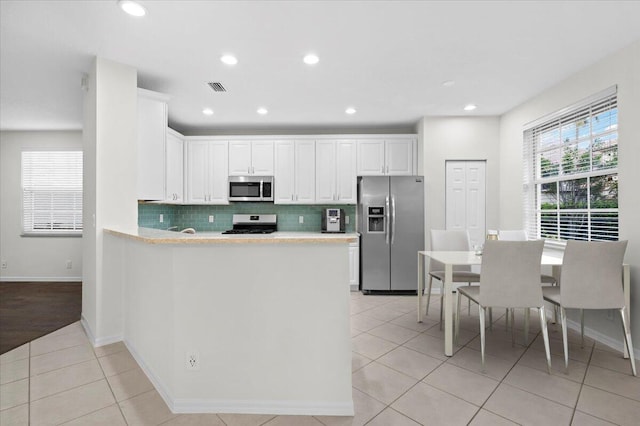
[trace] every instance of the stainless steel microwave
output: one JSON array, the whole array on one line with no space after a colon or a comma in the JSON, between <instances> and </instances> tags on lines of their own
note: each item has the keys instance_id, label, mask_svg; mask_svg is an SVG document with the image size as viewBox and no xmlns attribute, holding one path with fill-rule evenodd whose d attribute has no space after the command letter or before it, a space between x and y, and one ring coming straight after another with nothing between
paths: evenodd
<instances>
[{"instance_id":1,"label":"stainless steel microwave","mask_svg":"<svg viewBox=\"0 0 640 426\"><path fill-rule=\"evenodd\" d=\"M229 192L228 197L229 201L253 201L257 202L272 201L274 200L273 186L273 176L229 176Z\"/></svg>"}]
</instances>

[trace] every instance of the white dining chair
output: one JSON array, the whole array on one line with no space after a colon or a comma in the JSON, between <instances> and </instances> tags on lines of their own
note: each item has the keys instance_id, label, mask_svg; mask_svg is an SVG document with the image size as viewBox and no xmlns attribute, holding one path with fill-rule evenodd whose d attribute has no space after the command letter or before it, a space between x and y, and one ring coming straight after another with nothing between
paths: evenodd
<instances>
[{"instance_id":1,"label":"white dining chair","mask_svg":"<svg viewBox=\"0 0 640 426\"><path fill-rule=\"evenodd\" d=\"M561 315L565 368L568 368L568 351L566 309L579 309L581 313L581 335L584 339L584 318L583 314L585 309L615 309L619 311L621 317L625 344L630 355L632 374L636 377L636 370L633 347L629 327L626 320L626 310L622 280L622 265L628 241L606 242L590 242L569 240L565 248L561 274L561 285L557 287L551 287L543 288L544 300L559 306Z\"/></svg>"},{"instance_id":2,"label":"white dining chair","mask_svg":"<svg viewBox=\"0 0 640 426\"><path fill-rule=\"evenodd\" d=\"M538 308L545 347L548 373L551 369L549 342L542 290L540 280L541 260L544 244L544 240L532 241L496 241L489 240L485 242L483 251L479 286L458 288L458 308L461 302L461 296L465 296L479 305L479 315L481 342L482 367L484 372L485 360L485 309L490 308ZM459 333L459 318L457 315L455 329L456 341Z\"/></svg>"},{"instance_id":3,"label":"white dining chair","mask_svg":"<svg viewBox=\"0 0 640 426\"><path fill-rule=\"evenodd\" d=\"M522 229L518 229L514 230L498 230L498 239L504 241L525 241L529 240L526 230ZM541 283L545 285L557 285L557 279L551 275L541 274ZM528 340L528 330L529 314L528 310L525 314L525 336L524 334L525 344ZM509 318L513 324L514 312L512 308L506 315L505 320L505 325L508 330ZM556 321L557 319L557 312L554 311Z\"/></svg>"},{"instance_id":4,"label":"white dining chair","mask_svg":"<svg viewBox=\"0 0 640 426\"><path fill-rule=\"evenodd\" d=\"M436 251L470 251L470 244L468 230L431 230L430 234L431 250ZM440 328L442 328L443 302L445 273L443 264L435 260L431 259L429 263L429 268L427 288L427 301L426 314L428 315L433 278L439 280L442 286L440 304ZM453 283L466 283L469 285L480 282L480 274L471 271L470 266L459 265L453 267Z\"/></svg>"}]
</instances>

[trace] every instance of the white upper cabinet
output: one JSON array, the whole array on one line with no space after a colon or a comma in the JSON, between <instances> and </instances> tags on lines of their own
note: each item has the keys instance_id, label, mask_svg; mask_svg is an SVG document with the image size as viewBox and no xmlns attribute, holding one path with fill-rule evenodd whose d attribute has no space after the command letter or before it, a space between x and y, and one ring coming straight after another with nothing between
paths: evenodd
<instances>
[{"instance_id":1,"label":"white upper cabinet","mask_svg":"<svg viewBox=\"0 0 640 426\"><path fill-rule=\"evenodd\" d=\"M357 201L357 196L356 187L357 183L356 168L356 145L355 141L349 140L322 140L316 142L316 203L323 204L355 204Z\"/></svg>"},{"instance_id":2,"label":"white upper cabinet","mask_svg":"<svg viewBox=\"0 0 640 426\"><path fill-rule=\"evenodd\" d=\"M208 141L192 140L186 142L187 162L186 202L196 204L228 204L228 142L224 141Z\"/></svg>"},{"instance_id":3,"label":"white upper cabinet","mask_svg":"<svg viewBox=\"0 0 640 426\"><path fill-rule=\"evenodd\" d=\"M413 167L414 155L414 140L385 140L385 161L386 165L385 172L388 175L412 175L414 172Z\"/></svg>"},{"instance_id":4,"label":"white upper cabinet","mask_svg":"<svg viewBox=\"0 0 640 426\"><path fill-rule=\"evenodd\" d=\"M162 94L138 88L137 128L138 162L137 185L137 195L139 200L165 200L165 149L168 121L167 108L168 97Z\"/></svg>"},{"instance_id":5,"label":"white upper cabinet","mask_svg":"<svg viewBox=\"0 0 640 426\"><path fill-rule=\"evenodd\" d=\"M315 202L315 141L311 140L286 140L275 142L275 197L274 202L280 204L309 204Z\"/></svg>"},{"instance_id":6,"label":"white upper cabinet","mask_svg":"<svg viewBox=\"0 0 640 426\"><path fill-rule=\"evenodd\" d=\"M376 139L360 140L358 143L358 160L357 175L362 176L391 175L410 175L414 174L414 159L415 141L412 139L390 139L386 140Z\"/></svg>"},{"instance_id":7,"label":"white upper cabinet","mask_svg":"<svg viewBox=\"0 0 640 426\"><path fill-rule=\"evenodd\" d=\"M311 140L306 140L302 141L296 141L295 150L295 199L296 203L309 204L315 202L315 182L316 178L315 159L315 141Z\"/></svg>"},{"instance_id":8,"label":"white upper cabinet","mask_svg":"<svg viewBox=\"0 0 640 426\"><path fill-rule=\"evenodd\" d=\"M385 154L385 147L384 140L360 140L358 143L358 162L357 173L359 176L374 175L383 175L385 166L384 156Z\"/></svg>"},{"instance_id":9,"label":"white upper cabinet","mask_svg":"<svg viewBox=\"0 0 640 426\"><path fill-rule=\"evenodd\" d=\"M274 141L251 141L237 140L229 142L229 149L228 164L230 176L244 176L248 175L267 176L274 176Z\"/></svg>"},{"instance_id":10,"label":"white upper cabinet","mask_svg":"<svg viewBox=\"0 0 640 426\"><path fill-rule=\"evenodd\" d=\"M166 181L165 188L165 200L169 202L178 203L184 202L184 141L174 133L168 131L166 143L166 155L165 159L166 169L165 177Z\"/></svg>"}]
</instances>

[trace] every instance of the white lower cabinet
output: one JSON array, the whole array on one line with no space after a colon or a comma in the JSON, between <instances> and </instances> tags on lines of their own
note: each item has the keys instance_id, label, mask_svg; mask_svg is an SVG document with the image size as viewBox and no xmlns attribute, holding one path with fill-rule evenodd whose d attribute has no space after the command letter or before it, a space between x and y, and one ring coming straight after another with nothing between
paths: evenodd
<instances>
[{"instance_id":1,"label":"white lower cabinet","mask_svg":"<svg viewBox=\"0 0 640 426\"><path fill-rule=\"evenodd\" d=\"M209 141L191 140L187 142L187 192L186 202L194 204L228 204L228 141Z\"/></svg>"},{"instance_id":2,"label":"white lower cabinet","mask_svg":"<svg viewBox=\"0 0 640 426\"><path fill-rule=\"evenodd\" d=\"M355 242L349 244L349 286L351 291L359 291L359 242Z\"/></svg>"}]
</instances>

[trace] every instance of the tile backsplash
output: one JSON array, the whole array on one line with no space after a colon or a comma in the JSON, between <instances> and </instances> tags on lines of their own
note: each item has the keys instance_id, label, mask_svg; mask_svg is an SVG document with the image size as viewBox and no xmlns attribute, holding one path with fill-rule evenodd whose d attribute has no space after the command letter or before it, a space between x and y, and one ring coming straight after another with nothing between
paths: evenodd
<instances>
[{"instance_id":1,"label":"tile backsplash","mask_svg":"<svg viewBox=\"0 0 640 426\"><path fill-rule=\"evenodd\" d=\"M346 226L346 232L355 232L356 205L284 205L268 203L234 203L227 205L176 205L148 203L138 203L138 225L142 227L165 229L176 226L179 230L189 227L195 228L197 232L222 231L232 228L232 214L277 214L278 231L311 232L319 232L321 228L321 213L324 208L343 208L350 221ZM303 224L298 223L301 215L305 219ZM208 222L211 214L214 218L214 223ZM164 222L158 221L162 213Z\"/></svg>"}]
</instances>

